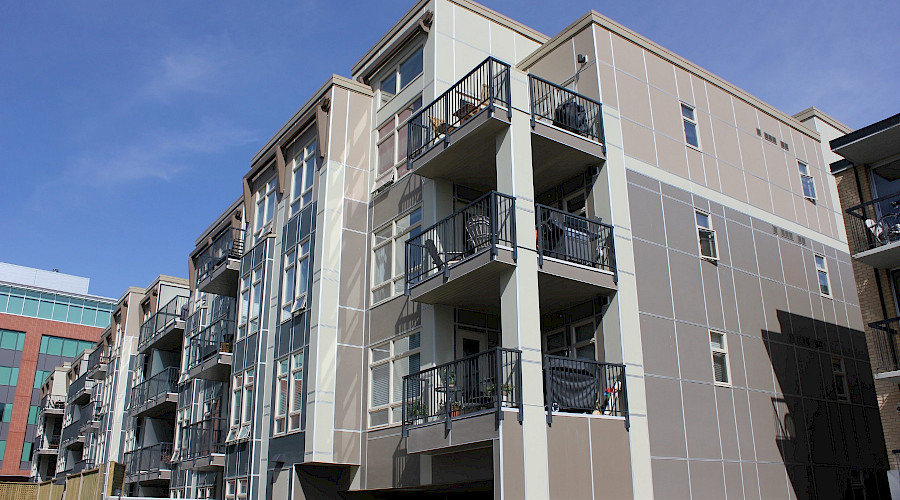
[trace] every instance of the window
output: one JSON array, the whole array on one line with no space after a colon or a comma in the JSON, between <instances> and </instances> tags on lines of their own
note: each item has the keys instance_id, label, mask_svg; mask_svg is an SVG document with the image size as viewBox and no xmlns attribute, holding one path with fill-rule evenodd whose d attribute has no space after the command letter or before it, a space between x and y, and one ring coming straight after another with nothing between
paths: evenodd
<instances>
[{"instance_id":1,"label":"window","mask_svg":"<svg viewBox=\"0 0 900 500\"><path fill-rule=\"evenodd\" d=\"M726 336L723 332L710 331L710 346L712 358L712 364L715 382L718 384L722 384L726 385L730 384L729 369L727 357L727 343Z\"/></svg>"},{"instance_id":2,"label":"window","mask_svg":"<svg viewBox=\"0 0 900 500\"><path fill-rule=\"evenodd\" d=\"M24 442L21 457L21 462L30 462L31 460L32 449L33 443L31 442Z\"/></svg>"},{"instance_id":3,"label":"window","mask_svg":"<svg viewBox=\"0 0 900 500\"><path fill-rule=\"evenodd\" d=\"M420 95L401 111L391 117L379 127L377 143L378 168L377 177L378 181L400 178L409 170L405 168L407 158L408 120L416 111L422 107L422 99Z\"/></svg>"},{"instance_id":4,"label":"window","mask_svg":"<svg viewBox=\"0 0 900 500\"><path fill-rule=\"evenodd\" d=\"M276 198L276 185L277 181L274 176L260 188L255 194L256 210L256 216L254 224L254 233L257 238L262 234L263 230L266 226L274 217Z\"/></svg>"},{"instance_id":5,"label":"window","mask_svg":"<svg viewBox=\"0 0 900 500\"><path fill-rule=\"evenodd\" d=\"M380 97L382 105L388 102L398 93L423 72L423 47L420 46L398 64L390 66L386 74L381 80L379 85Z\"/></svg>"},{"instance_id":6,"label":"window","mask_svg":"<svg viewBox=\"0 0 900 500\"><path fill-rule=\"evenodd\" d=\"M420 333L417 332L376 346L371 349L370 370L371 375L370 426L384 425L390 423L400 423L402 418L403 376L420 371Z\"/></svg>"},{"instance_id":7,"label":"window","mask_svg":"<svg viewBox=\"0 0 900 500\"><path fill-rule=\"evenodd\" d=\"M284 258L284 268L282 290L282 313L281 322L290 319L293 313L305 307L308 288L310 239L308 238L297 247L289 251Z\"/></svg>"},{"instance_id":8,"label":"window","mask_svg":"<svg viewBox=\"0 0 900 500\"><path fill-rule=\"evenodd\" d=\"M693 107L685 103L681 103L681 112L683 119L685 138L686 143L696 148L699 148L699 138L697 128L697 124L695 116L695 111Z\"/></svg>"},{"instance_id":9,"label":"window","mask_svg":"<svg viewBox=\"0 0 900 500\"><path fill-rule=\"evenodd\" d=\"M254 370L252 369L246 371L244 375L243 400L243 409L241 422L242 426L249 426L253 416L254 406Z\"/></svg>"},{"instance_id":10,"label":"window","mask_svg":"<svg viewBox=\"0 0 900 500\"><path fill-rule=\"evenodd\" d=\"M376 303L403 292L405 287L405 243L408 239L417 235L421 229L422 212L420 207L377 229L374 233L373 252L373 266L372 287L373 301Z\"/></svg>"},{"instance_id":11,"label":"window","mask_svg":"<svg viewBox=\"0 0 900 500\"><path fill-rule=\"evenodd\" d=\"M232 390L232 403L230 425L230 431L226 440L230 441L237 438L237 428L239 427L241 420L241 407L243 384L243 374L238 374L233 377Z\"/></svg>"},{"instance_id":12,"label":"window","mask_svg":"<svg viewBox=\"0 0 900 500\"><path fill-rule=\"evenodd\" d=\"M232 479L226 481L225 490L225 500L235 500L236 490L236 480Z\"/></svg>"},{"instance_id":13,"label":"window","mask_svg":"<svg viewBox=\"0 0 900 500\"><path fill-rule=\"evenodd\" d=\"M849 392L845 368L842 358L836 357L832 357L832 364L835 389L835 393L837 400L842 401L849 402Z\"/></svg>"},{"instance_id":14,"label":"window","mask_svg":"<svg viewBox=\"0 0 900 500\"><path fill-rule=\"evenodd\" d=\"M830 297L830 284L828 274L827 264L824 256L817 254L814 255L816 269L820 292L824 296Z\"/></svg>"},{"instance_id":15,"label":"window","mask_svg":"<svg viewBox=\"0 0 900 500\"><path fill-rule=\"evenodd\" d=\"M698 235L699 247L701 257L714 260L718 260L718 252L715 231L712 226L711 216L704 212L697 210L695 213Z\"/></svg>"},{"instance_id":16,"label":"window","mask_svg":"<svg viewBox=\"0 0 900 500\"><path fill-rule=\"evenodd\" d=\"M275 421L274 434L280 434L286 432L286 419L288 407L289 391L289 371L290 359L286 358L277 362L278 369L276 377L275 414Z\"/></svg>"},{"instance_id":17,"label":"window","mask_svg":"<svg viewBox=\"0 0 900 500\"><path fill-rule=\"evenodd\" d=\"M300 353L296 353L291 356L291 371L290 410L290 414L289 431L300 430L302 421L301 417L303 405L303 380L304 358L304 353L301 349Z\"/></svg>"},{"instance_id":18,"label":"window","mask_svg":"<svg viewBox=\"0 0 900 500\"><path fill-rule=\"evenodd\" d=\"M108 326L111 312L115 308L115 304L101 303L97 301L72 297L64 295L23 289L13 286L0 285L0 313L4 313L28 316L82 325L103 327Z\"/></svg>"},{"instance_id":19,"label":"window","mask_svg":"<svg viewBox=\"0 0 900 500\"><path fill-rule=\"evenodd\" d=\"M295 214L312 201L312 192L314 176L316 171L317 144L315 139L298 152L294 159L293 166L293 178L291 200L291 215Z\"/></svg>"},{"instance_id":20,"label":"window","mask_svg":"<svg viewBox=\"0 0 900 500\"><path fill-rule=\"evenodd\" d=\"M249 479L243 478L238 480L237 499L240 500L244 500L248 497L249 489Z\"/></svg>"},{"instance_id":21,"label":"window","mask_svg":"<svg viewBox=\"0 0 900 500\"><path fill-rule=\"evenodd\" d=\"M808 165L802 161L798 161L798 165L804 197L815 202L816 198L816 193L814 179L810 174Z\"/></svg>"},{"instance_id":22,"label":"window","mask_svg":"<svg viewBox=\"0 0 900 500\"><path fill-rule=\"evenodd\" d=\"M262 309L263 279L263 264L261 261L253 270L242 278L241 285L241 303L240 318L237 338L240 339L248 335L254 334L259 330L260 320L260 313Z\"/></svg>"},{"instance_id":23,"label":"window","mask_svg":"<svg viewBox=\"0 0 900 500\"><path fill-rule=\"evenodd\" d=\"M551 355L569 357L579 359L596 360L595 334L596 328L593 319L565 326L547 332L543 335L544 343L544 350Z\"/></svg>"}]
</instances>

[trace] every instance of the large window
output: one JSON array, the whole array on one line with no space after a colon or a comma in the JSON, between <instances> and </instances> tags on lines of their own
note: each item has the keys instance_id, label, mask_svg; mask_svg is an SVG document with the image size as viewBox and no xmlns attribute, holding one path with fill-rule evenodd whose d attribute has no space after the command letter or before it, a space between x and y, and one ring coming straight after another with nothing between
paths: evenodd
<instances>
[{"instance_id":1,"label":"large window","mask_svg":"<svg viewBox=\"0 0 900 500\"><path fill-rule=\"evenodd\" d=\"M377 426L392 423L400 423L402 419L403 377L420 370L420 333L416 332L392 341L385 342L376 346L371 349L370 366L370 426Z\"/></svg>"},{"instance_id":2,"label":"large window","mask_svg":"<svg viewBox=\"0 0 900 500\"><path fill-rule=\"evenodd\" d=\"M710 345L712 361L712 365L715 383L721 385L726 385L730 384L730 376L727 353L727 343L726 336L723 332L710 331Z\"/></svg>"},{"instance_id":3,"label":"large window","mask_svg":"<svg viewBox=\"0 0 900 500\"><path fill-rule=\"evenodd\" d=\"M277 361L276 388L275 401L274 434L278 435L284 433L287 428L286 424L290 391L289 383L290 369L290 358L286 358Z\"/></svg>"},{"instance_id":4,"label":"large window","mask_svg":"<svg viewBox=\"0 0 900 500\"><path fill-rule=\"evenodd\" d=\"M685 138L685 143L699 149L699 141L697 121L696 120L694 107L684 103L681 103L681 113L683 118L683 122Z\"/></svg>"},{"instance_id":5,"label":"large window","mask_svg":"<svg viewBox=\"0 0 900 500\"><path fill-rule=\"evenodd\" d=\"M281 321L289 320L294 312L305 308L308 289L309 269L309 256L311 240L308 238L284 255L284 269L282 287L282 312Z\"/></svg>"},{"instance_id":6,"label":"large window","mask_svg":"<svg viewBox=\"0 0 900 500\"><path fill-rule=\"evenodd\" d=\"M815 253L814 257L816 270L820 293L824 296L831 297L830 288L830 282L828 274L828 270L826 260L824 256Z\"/></svg>"},{"instance_id":7,"label":"large window","mask_svg":"<svg viewBox=\"0 0 900 500\"><path fill-rule=\"evenodd\" d=\"M404 58L398 63L389 66L385 76L381 79L378 87L381 103L384 104L390 100L411 82L423 73L423 47L421 45Z\"/></svg>"},{"instance_id":8,"label":"large window","mask_svg":"<svg viewBox=\"0 0 900 500\"><path fill-rule=\"evenodd\" d=\"M372 298L373 302L378 302L398 294L403 293L405 285L405 243L408 239L417 235L421 229L422 212L421 208L417 208L376 229L373 236L373 253Z\"/></svg>"},{"instance_id":9,"label":"large window","mask_svg":"<svg viewBox=\"0 0 900 500\"><path fill-rule=\"evenodd\" d=\"M559 356L565 356L579 359L596 360L596 343L595 338L596 326L593 318L580 322L561 327L549 332L544 335L544 349L547 354Z\"/></svg>"},{"instance_id":10,"label":"large window","mask_svg":"<svg viewBox=\"0 0 900 500\"><path fill-rule=\"evenodd\" d=\"M250 369L234 375L232 379L232 403L230 425L230 430L227 437L227 441L242 439L249 437L250 425L253 417L254 407L254 393L255 369Z\"/></svg>"},{"instance_id":11,"label":"large window","mask_svg":"<svg viewBox=\"0 0 900 500\"><path fill-rule=\"evenodd\" d=\"M409 171L405 168L407 157L408 120L416 111L422 107L422 99L420 95L398 113L392 116L378 128L377 150L378 154L378 180L395 179L404 175Z\"/></svg>"},{"instance_id":12,"label":"large window","mask_svg":"<svg viewBox=\"0 0 900 500\"><path fill-rule=\"evenodd\" d=\"M700 255L704 258L714 260L718 260L718 253L715 230L713 229L711 216L704 212L697 210L695 214L698 236Z\"/></svg>"},{"instance_id":13,"label":"large window","mask_svg":"<svg viewBox=\"0 0 900 500\"><path fill-rule=\"evenodd\" d=\"M798 161L798 165L804 197L810 200L816 200L816 192L814 180L810 174L808 165L802 161Z\"/></svg>"},{"instance_id":14,"label":"large window","mask_svg":"<svg viewBox=\"0 0 900 500\"><path fill-rule=\"evenodd\" d=\"M293 161L293 178L291 196L291 215L295 214L312 201L312 194L314 176L316 171L317 144L315 139L298 151Z\"/></svg>"},{"instance_id":15,"label":"large window","mask_svg":"<svg viewBox=\"0 0 900 500\"><path fill-rule=\"evenodd\" d=\"M94 300L71 297L65 295L29 290L13 286L0 285L0 313L5 313L39 318L82 325L104 327L109 324L111 311L117 306L111 303L102 303Z\"/></svg>"},{"instance_id":16,"label":"large window","mask_svg":"<svg viewBox=\"0 0 900 500\"><path fill-rule=\"evenodd\" d=\"M303 382L304 360L304 352L301 351L291 356L290 402L289 419L289 431L301 430L302 426L302 421L301 417L303 405Z\"/></svg>"},{"instance_id":17,"label":"large window","mask_svg":"<svg viewBox=\"0 0 900 500\"><path fill-rule=\"evenodd\" d=\"M273 176L269 181L262 185L255 194L256 211L256 215L254 223L254 235L258 238L262 233L274 216L276 204L276 191L277 179Z\"/></svg>"},{"instance_id":18,"label":"large window","mask_svg":"<svg viewBox=\"0 0 900 500\"><path fill-rule=\"evenodd\" d=\"M850 400L846 372L844 365L843 359L839 357L832 357L832 363L833 375L835 387L835 392L836 398L840 401L844 401L846 402Z\"/></svg>"},{"instance_id":19,"label":"large window","mask_svg":"<svg viewBox=\"0 0 900 500\"><path fill-rule=\"evenodd\" d=\"M259 330L262 305L264 281L263 263L261 261L251 272L243 277L241 281L241 287L240 318L238 332L238 339L254 334Z\"/></svg>"}]
</instances>

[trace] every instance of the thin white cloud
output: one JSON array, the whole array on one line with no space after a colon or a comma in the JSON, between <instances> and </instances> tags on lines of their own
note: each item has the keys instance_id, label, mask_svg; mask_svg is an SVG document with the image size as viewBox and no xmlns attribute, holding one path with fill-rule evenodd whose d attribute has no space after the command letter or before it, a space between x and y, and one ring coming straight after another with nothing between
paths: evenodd
<instances>
[{"instance_id":1,"label":"thin white cloud","mask_svg":"<svg viewBox=\"0 0 900 500\"><path fill-rule=\"evenodd\" d=\"M205 93L212 92L221 80L228 63L235 56L233 46L226 41L219 40L214 42L209 40L195 46L179 47L178 51L163 55L153 69L154 74L137 94L138 100L149 98L164 100L185 93Z\"/></svg>"}]
</instances>

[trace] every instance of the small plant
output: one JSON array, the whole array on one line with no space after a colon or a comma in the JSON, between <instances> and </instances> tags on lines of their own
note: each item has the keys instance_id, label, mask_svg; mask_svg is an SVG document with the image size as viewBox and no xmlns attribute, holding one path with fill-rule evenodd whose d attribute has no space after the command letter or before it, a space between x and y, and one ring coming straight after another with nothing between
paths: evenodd
<instances>
[{"instance_id":1,"label":"small plant","mask_svg":"<svg viewBox=\"0 0 900 500\"><path fill-rule=\"evenodd\" d=\"M509 396L514 392L515 388L513 384L511 383L505 383L501 385L501 390L504 396Z\"/></svg>"},{"instance_id":2,"label":"small plant","mask_svg":"<svg viewBox=\"0 0 900 500\"><path fill-rule=\"evenodd\" d=\"M454 417L459 416L462 408L462 404L457 401L451 401L449 404L449 413L450 417ZM448 408L446 403L441 404L441 412L446 413Z\"/></svg>"},{"instance_id":3,"label":"small plant","mask_svg":"<svg viewBox=\"0 0 900 500\"><path fill-rule=\"evenodd\" d=\"M454 370L451 370L447 372L447 385L450 387L454 387L456 382L456 375Z\"/></svg>"},{"instance_id":4,"label":"small plant","mask_svg":"<svg viewBox=\"0 0 900 500\"><path fill-rule=\"evenodd\" d=\"M496 386L493 384L488 383L484 385L484 391L489 397L493 396L496 390Z\"/></svg>"},{"instance_id":5,"label":"small plant","mask_svg":"<svg viewBox=\"0 0 900 500\"><path fill-rule=\"evenodd\" d=\"M419 419L423 418L427 416L427 410L426 406L423 401L419 400L412 402L408 404L407 409L407 413L409 418L414 419Z\"/></svg>"}]
</instances>

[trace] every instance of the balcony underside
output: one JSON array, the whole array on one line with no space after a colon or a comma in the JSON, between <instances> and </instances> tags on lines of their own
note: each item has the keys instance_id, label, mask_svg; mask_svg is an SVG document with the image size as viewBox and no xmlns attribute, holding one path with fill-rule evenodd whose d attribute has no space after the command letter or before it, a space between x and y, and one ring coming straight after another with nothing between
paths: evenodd
<instances>
[{"instance_id":1,"label":"balcony underside","mask_svg":"<svg viewBox=\"0 0 900 500\"><path fill-rule=\"evenodd\" d=\"M64 411L64 408L50 407L42 407L41 412L42 414L49 415L63 415Z\"/></svg>"},{"instance_id":2,"label":"balcony underside","mask_svg":"<svg viewBox=\"0 0 900 500\"><path fill-rule=\"evenodd\" d=\"M586 171L589 167L597 165L605 161L603 145L578 135L544 123L537 121L532 133L532 162L534 170L535 193L542 193Z\"/></svg>"},{"instance_id":3,"label":"balcony underside","mask_svg":"<svg viewBox=\"0 0 900 500\"><path fill-rule=\"evenodd\" d=\"M85 404L90 401L91 396L93 389L93 387L79 391L69 402L69 404L74 404L81 405Z\"/></svg>"},{"instance_id":4,"label":"balcony underside","mask_svg":"<svg viewBox=\"0 0 900 500\"><path fill-rule=\"evenodd\" d=\"M225 466L225 455L220 453L214 453L210 455L197 457L196 458L181 460L180 465L181 469L188 469L196 471L215 471Z\"/></svg>"},{"instance_id":5,"label":"balcony underside","mask_svg":"<svg viewBox=\"0 0 900 500\"><path fill-rule=\"evenodd\" d=\"M58 453L58 448L39 448L37 451L38 455L56 456Z\"/></svg>"},{"instance_id":6,"label":"balcony underside","mask_svg":"<svg viewBox=\"0 0 900 500\"><path fill-rule=\"evenodd\" d=\"M495 136L503 129L509 126L509 121L505 110L498 109L491 115L486 108L449 133L449 142L443 139L412 162L414 173L427 178L448 180L456 183L477 187L492 188L496 186L496 145Z\"/></svg>"},{"instance_id":7,"label":"balcony underside","mask_svg":"<svg viewBox=\"0 0 900 500\"><path fill-rule=\"evenodd\" d=\"M432 452L458 446L466 446L471 447L480 443L490 443L490 441L499 438L496 413L492 410L482 413L468 414L453 418L453 424L450 431L446 431L444 421L439 421L413 427L408 430L407 449L409 454L415 453ZM518 410L509 409L504 411L504 416L512 422L516 421Z\"/></svg>"},{"instance_id":8,"label":"balcony underside","mask_svg":"<svg viewBox=\"0 0 900 500\"><path fill-rule=\"evenodd\" d=\"M133 407L130 412L132 417L147 417L151 418L174 413L178 399L178 394L170 392L158 396L148 401Z\"/></svg>"},{"instance_id":9,"label":"balcony underside","mask_svg":"<svg viewBox=\"0 0 900 500\"><path fill-rule=\"evenodd\" d=\"M874 377L876 380L889 382L895 384L900 384L900 370L891 371L878 373L874 374Z\"/></svg>"},{"instance_id":10,"label":"balcony underside","mask_svg":"<svg viewBox=\"0 0 900 500\"><path fill-rule=\"evenodd\" d=\"M188 370L188 377L193 379L214 380L224 381L230 378L232 366L232 353L223 352L219 352Z\"/></svg>"},{"instance_id":11,"label":"balcony underside","mask_svg":"<svg viewBox=\"0 0 900 500\"><path fill-rule=\"evenodd\" d=\"M545 257L538 274L541 312L548 312L563 309L572 305L589 301L599 296L610 295L618 291L614 273L610 271L604 271Z\"/></svg>"},{"instance_id":12,"label":"balcony underside","mask_svg":"<svg viewBox=\"0 0 900 500\"><path fill-rule=\"evenodd\" d=\"M167 487L171 478L171 470L159 470L161 471L127 474L125 480L128 483L138 483L144 486L151 486Z\"/></svg>"},{"instance_id":13,"label":"balcony underside","mask_svg":"<svg viewBox=\"0 0 900 500\"><path fill-rule=\"evenodd\" d=\"M227 258L210 272L208 276L198 283L198 288L201 292L224 296L228 296L235 297L237 294L238 282L240 270L240 260L237 259Z\"/></svg>"},{"instance_id":14,"label":"balcony underside","mask_svg":"<svg viewBox=\"0 0 900 500\"><path fill-rule=\"evenodd\" d=\"M107 371L107 363L101 363L97 365L88 368L86 376L90 379L101 380L105 378Z\"/></svg>"},{"instance_id":15,"label":"balcony underside","mask_svg":"<svg viewBox=\"0 0 900 500\"><path fill-rule=\"evenodd\" d=\"M180 319L174 319L167 324L164 329L138 348L138 353L143 354L152 349L167 351L174 351L182 349L185 322Z\"/></svg>"},{"instance_id":16,"label":"balcony underside","mask_svg":"<svg viewBox=\"0 0 900 500\"><path fill-rule=\"evenodd\" d=\"M891 269L900 266L900 241L895 241L886 245L880 246L873 249L864 251L853 255L854 259L862 263L878 269Z\"/></svg>"},{"instance_id":17,"label":"balcony underside","mask_svg":"<svg viewBox=\"0 0 900 500\"><path fill-rule=\"evenodd\" d=\"M83 449L85 442L85 435L78 435L78 436L63 443L62 442L62 447L66 449L77 450Z\"/></svg>"},{"instance_id":18,"label":"balcony underside","mask_svg":"<svg viewBox=\"0 0 900 500\"><path fill-rule=\"evenodd\" d=\"M415 301L431 304L441 304L482 309L491 305L499 305L502 275L516 265L511 250L499 247L497 257L492 257L488 248L478 254L448 268L446 275L440 273L415 285L410 288L410 298Z\"/></svg>"}]
</instances>

